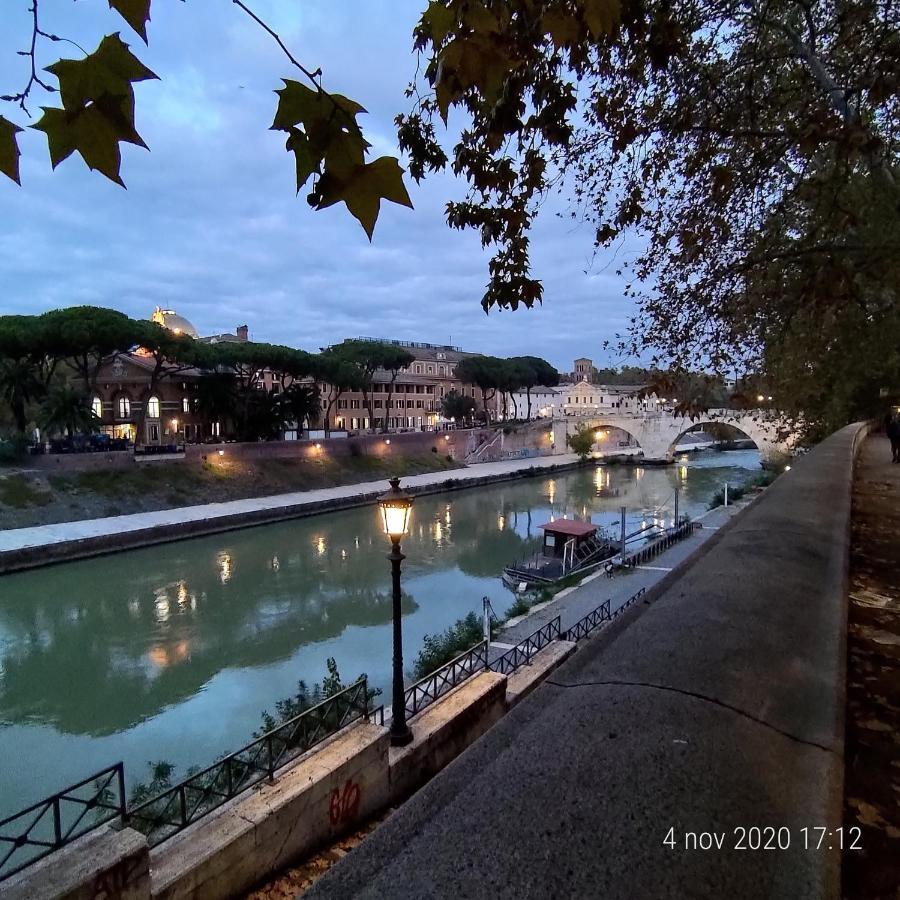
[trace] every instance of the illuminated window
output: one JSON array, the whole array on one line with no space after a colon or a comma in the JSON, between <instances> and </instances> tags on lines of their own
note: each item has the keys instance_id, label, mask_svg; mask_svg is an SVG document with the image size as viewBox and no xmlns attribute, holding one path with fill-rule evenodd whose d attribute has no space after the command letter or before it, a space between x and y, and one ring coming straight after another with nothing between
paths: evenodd
<instances>
[{"instance_id":1,"label":"illuminated window","mask_svg":"<svg viewBox=\"0 0 900 900\"><path fill-rule=\"evenodd\" d=\"M160 418L160 403L157 397L154 396L149 398L147 405L147 415L149 418L156 419Z\"/></svg>"},{"instance_id":2,"label":"illuminated window","mask_svg":"<svg viewBox=\"0 0 900 900\"><path fill-rule=\"evenodd\" d=\"M185 396L182 402L182 409L184 413L190 413L190 399Z\"/></svg>"},{"instance_id":3,"label":"illuminated window","mask_svg":"<svg viewBox=\"0 0 900 900\"><path fill-rule=\"evenodd\" d=\"M121 396L118 400L117 409L119 418L129 418L131 414L130 402L129 398L125 396Z\"/></svg>"},{"instance_id":4,"label":"illuminated window","mask_svg":"<svg viewBox=\"0 0 900 900\"><path fill-rule=\"evenodd\" d=\"M95 396L92 401L91 409L94 416L98 418L102 418L102 403L101 398Z\"/></svg>"}]
</instances>

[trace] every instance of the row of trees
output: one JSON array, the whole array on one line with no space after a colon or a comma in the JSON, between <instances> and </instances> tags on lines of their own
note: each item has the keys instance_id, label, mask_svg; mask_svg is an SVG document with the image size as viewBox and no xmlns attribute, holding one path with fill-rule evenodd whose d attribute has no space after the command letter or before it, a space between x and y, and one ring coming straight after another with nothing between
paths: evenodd
<instances>
[{"instance_id":1,"label":"row of trees","mask_svg":"<svg viewBox=\"0 0 900 900\"><path fill-rule=\"evenodd\" d=\"M456 374L462 381L473 384L481 390L484 414L487 421L488 413L487 404L498 392L501 396L503 419L507 418L508 406L511 399L514 419L518 417L518 410L514 393L525 390L527 401L526 418L531 419L531 390L539 386L553 387L559 384L560 376L558 371L543 359L532 356L519 356L505 359L491 356L474 356L462 359L456 368Z\"/></svg>"},{"instance_id":2,"label":"row of trees","mask_svg":"<svg viewBox=\"0 0 900 900\"><path fill-rule=\"evenodd\" d=\"M91 397L96 394L101 370L119 355L139 350L148 366L146 396L154 396L165 381L177 380L193 369L202 372L197 399L199 411L211 420L228 423L230 432L242 440L275 439L289 423L314 424L324 415L326 425L339 398L347 392L361 392L373 429L376 421L373 397L376 380L387 384L387 411L400 374L414 362L414 356L402 346L355 339L347 340L314 353L280 345L256 342L205 343L149 320L134 319L113 309L86 306L50 311L38 316L0 316L0 397L15 431L24 436L33 422L53 434L93 431L97 425L91 412ZM498 390L507 398L511 392L544 384L558 384L558 372L537 357L518 357L506 360L486 356L463 359L457 366L457 378L481 387L485 406ZM441 408L446 417L470 421L475 411L470 398L450 394ZM142 436L147 404L141 404L136 433ZM261 390L266 371L274 374L275 389ZM385 410L381 428L386 431L388 418Z\"/></svg>"}]
</instances>

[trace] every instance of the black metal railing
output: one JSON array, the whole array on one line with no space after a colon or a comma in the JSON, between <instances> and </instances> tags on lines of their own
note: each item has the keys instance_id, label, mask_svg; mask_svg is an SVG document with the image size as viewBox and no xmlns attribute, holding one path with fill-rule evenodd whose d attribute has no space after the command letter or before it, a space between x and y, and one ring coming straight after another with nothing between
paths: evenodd
<instances>
[{"instance_id":1,"label":"black metal railing","mask_svg":"<svg viewBox=\"0 0 900 900\"><path fill-rule=\"evenodd\" d=\"M228 755L158 795L128 810L125 816L125 823L146 835L150 846L156 846L252 786L266 779L273 780L276 771L350 723L369 716L369 701L367 680L363 678L353 684L278 726L237 751Z\"/></svg>"},{"instance_id":2,"label":"black metal railing","mask_svg":"<svg viewBox=\"0 0 900 900\"><path fill-rule=\"evenodd\" d=\"M610 610L610 600L608 599L577 622L563 634L563 640L576 642L587 636L595 629L605 622L610 621L612 617Z\"/></svg>"},{"instance_id":3,"label":"black metal railing","mask_svg":"<svg viewBox=\"0 0 900 900\"><path fill-rule=\"evenodd\" d=\"M640 600L644 595L646 591L646 588L641 588L633 595L628 599L612 613L612 618L615 618Z\"/></svg>"},{"instance_id":4,"label":"black metal railing","mask_svg":"<svg viewBox=\"0 0 900 900\"><path fill-rule=\"evenodd\" d=\"M664 535L648 544L640 549L629 554L624 562L626 566L634 567L648 561L666 550L679 541L692 534L694 529L693 522L687 520L666 531Z\"/></svg>"},{"instance_id":5,"label":"black metal railing","mask_svg":"<svg viewBox=\"0 0 900 900\"><path fill-rule=\"evenodd\" d=\"M537 630L493 661L489 665L490 670L503 674L509 674L516 671L520 666L528 664L533 656L555 639L559 639L561 635L560 624L560 617L558 616Z\"/></svg>"},{"instance_id":6,"label":"black metal railing","mask_svg":"<svg viewBox=\"0 0 900 900\"><path fill-rule=\"evenodd\" d=\"M125 812L124 764L119 762L11 816L0 821L0 882L97 827L115 819L121 819Z\"/></svg>"},{"instance_id":7,"label":"black metal railing","mask_svg":"<svg viewBox=\"0 0 900 900\"><path fill-rule=\"evenodd\" d=\"M487 668L488 653L487 642L482 641L406 689L405 694L406 714L409 718L420 712L449 691L475 674Z\"/></svg>"}]
</instances>

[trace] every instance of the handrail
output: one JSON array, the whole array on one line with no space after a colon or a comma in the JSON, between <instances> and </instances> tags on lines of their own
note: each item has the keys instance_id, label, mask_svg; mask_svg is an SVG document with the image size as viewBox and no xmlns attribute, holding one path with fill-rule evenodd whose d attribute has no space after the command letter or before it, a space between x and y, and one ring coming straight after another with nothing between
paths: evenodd
<instances>
[{"instance_id":1,"label":"handrail","mask_svg":"<svg viewBox=\"0 0 900 900\"><path fill-rule=\"evenodd\" d=\"M600 625L604 622L611 620L612 616L610 610L610 604L612 602L608 599L601 604L582 618L564 633L563 640L576 642L584 638Z\"/></svg>"},{"instance_id":2,"label":"handrail","mask_svg":"<svg viewBox=\"0 0 900 900\"><path fill-rule=\"evenodd\" d=\"M407 716L412 717L473 675L487 667L488 651L486 641L482 640L433 672L406 688L404 695Z\"/></svg>"},{"instance_id":3,"label":"handrail","mask_svg":"<svg viewBox=\"0 0 900 900\"><path fill-rule=\"evenodd\" d=\"M554 640L560 638L560 617L558 616L521 641L489 664L488 669L503 674L510 674L523 665L530 663L532 656Z\"/></svg>"},{"instance_id":4,"label":"handrail","mask_svg":"<svg viewBox=\"0 0 900 900\"><path fill-rule=\"evenodd\" d=\"M52 853L99 826L123 816L125 809L124 767L122 762L118 762L0 821L0 882ZM90 787L86 796L78 796L81 789Z\"/></svg>"},{"instance_id":5,"label":"handrail","mask_svg":"<svg viewBox=\"0 0 900 900\"><path fill-rule=\"evenodd\" d=\"M274 780L276 771L352 722L369 717L369 701L367 679L363 677L353 684L267 732L241 748L157 795L128 810L124 818L126 824L146 834L150 846L156 846L250 787L266 779Z\"/></svg>"}]
</instances>

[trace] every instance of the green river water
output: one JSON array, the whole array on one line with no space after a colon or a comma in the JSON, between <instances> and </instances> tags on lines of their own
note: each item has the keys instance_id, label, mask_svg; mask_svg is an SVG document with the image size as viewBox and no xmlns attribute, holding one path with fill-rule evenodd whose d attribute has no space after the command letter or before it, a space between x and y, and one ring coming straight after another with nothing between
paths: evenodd
<instances>
[{"instance_id":1,"label":"green river water","mask_svg":"<svg viewBox=\"0 0 900 900\"><path fill-rule=\"evenodd\" d=\"M129 782L145 780L148 760L175 762L180 776L189 765L204 765L247 741L260 722L260 712L294 691L297 680L321 681L327 656L334 656L345 682L365 671L374 687L389 686L391 647L388 550L373 508L363 508L152 547L0 578L0 815L9 814L113 762L124 759ZM471 610L480 612L483 595L502 613L513 600L498 578L504 565L532 549L550 516L592 516L595 523L617 525L620 505L629 507L629 524L672 518L675 484L681 486L681 513L699 514L725 480L738 485L760 470L757 452L703 453L668 468L604 467L528 479L417 499L410 534L404 543L405 659L409 669L426 633L440 631Z\"/></svg>"}]
</instances>

